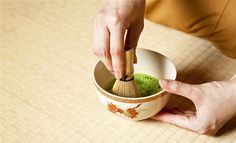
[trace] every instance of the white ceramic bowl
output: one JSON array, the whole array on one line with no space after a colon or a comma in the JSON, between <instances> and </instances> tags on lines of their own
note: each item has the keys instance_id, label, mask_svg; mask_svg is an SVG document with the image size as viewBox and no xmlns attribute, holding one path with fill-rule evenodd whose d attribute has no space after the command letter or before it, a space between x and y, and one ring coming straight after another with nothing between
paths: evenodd
<instances>
[{"instance_id":1,"label":"white ceramic bowl","mask_svg":"<svg viewBox=\"0 0 236 143\"><path fill-rule=\"evenodd\" d=\"M127 118L136 121L145 119L149 118L153 116L161 110L166 104L169 99L170 95L163 90L155 94L149 96L136 98L121 97L107 92L104 88L109 82L115 78L106 68L104 64L100 61L95 65L94 76L94 80L96 88L97 94L102 103L105 105L108 110L116 114ZM157 52L145 49L137 49L136 54L137 55L138 63L134 65L134 69L135 73L141 73L150 75L159 79L175 79L177 74L176 69L173 63L166 57Z\"/></svg>"}]
</instances>

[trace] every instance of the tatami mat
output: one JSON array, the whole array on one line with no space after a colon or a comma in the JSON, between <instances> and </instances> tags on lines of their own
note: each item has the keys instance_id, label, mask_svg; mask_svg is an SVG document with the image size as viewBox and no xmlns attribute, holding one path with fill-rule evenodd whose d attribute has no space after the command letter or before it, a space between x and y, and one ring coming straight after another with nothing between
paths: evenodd
<instances>
[{"instance_id":1,"label":"tatami mat","mask_svg":"<svg viewBox=\"0 0 236 143\"><path fill-rule=\"evenodd\" d=\"M194 133L166 123L159 122L152 120L148 120L137 122L132 122L119 117L107 111L99 101L96 95L93 80L93 69L98 59L92 52L93 40L93 18L98 8L100 1L98 0L25 0L1 0L1 7L1 111L0 115L1 127L1 140L5 143L78 143L86 143L93 142L110 143L114 142L121 143L131 142L136 143L151 143L155 142L166 143L183 143L187 142L200 143L207 142L212 143L216 142L229 143L236 142L236 119L232 119L220 132L220 135L216 137L210 137ZM169 57L176 64L178 71L178 80L190 83L201 83L206 81L228 79L236 73L236 60L233 60L223 55L212 45L206 41L166 27L145 21L145 28L139 42L138 48L145 48L157 51ZM192 103L182 98L173 96L168 106L182 106L190 108Z\"/></svg>"}]
</instances>

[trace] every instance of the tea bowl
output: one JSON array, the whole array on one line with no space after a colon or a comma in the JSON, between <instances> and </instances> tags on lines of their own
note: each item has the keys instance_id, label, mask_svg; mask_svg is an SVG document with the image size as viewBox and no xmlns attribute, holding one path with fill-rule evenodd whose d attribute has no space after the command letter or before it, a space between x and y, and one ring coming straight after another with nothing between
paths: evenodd
<instances>
[{"instance_id":1,"label":"tea bowl","mask_svg":"<svg viewBox=\"0 0 236 143\"><path fill-rule=\"evenodd\" d=\"M94 71L94 82L96 89L96 93L101 101L109 111L118 115L134 121L144 120L153 116L159 112L166 104L170 98L170 94L163 90L163 89L159 92L149 96L134 98L124 97L118 96L109 92L104 89L107 85L111 81L115 79L114 75L109 71L108 71L103 62L99 61L96 65ZM138 62L134 66L134 73L141 73L150 75L158 79L169 79L176 80L177 72L174 64L165 56L157 52L151 50L145 49L137 49L136 52Z\"/></svg>"}]
</instances>

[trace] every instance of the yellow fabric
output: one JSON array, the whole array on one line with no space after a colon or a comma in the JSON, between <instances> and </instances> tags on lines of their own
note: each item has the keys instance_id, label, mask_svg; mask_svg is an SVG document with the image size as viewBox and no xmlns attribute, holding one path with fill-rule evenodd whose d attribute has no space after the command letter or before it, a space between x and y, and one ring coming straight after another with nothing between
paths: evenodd
<instances>
[{"instance_id":1,"label":"yellow fabric","mask_svg":"<svg viewBox=\"0 0 236 143\"><path fill-rule=\"evenodd\" d=\"M234 0L183 0L146 0L146 8L145 17L150 20L167 26L172 27L185 32L201 37L205 38L211 41L216 44L216 45L222 52L231 57L236 58L236 27L235 29L236 23L236 1Z\"/></svg>"}]
</instances>

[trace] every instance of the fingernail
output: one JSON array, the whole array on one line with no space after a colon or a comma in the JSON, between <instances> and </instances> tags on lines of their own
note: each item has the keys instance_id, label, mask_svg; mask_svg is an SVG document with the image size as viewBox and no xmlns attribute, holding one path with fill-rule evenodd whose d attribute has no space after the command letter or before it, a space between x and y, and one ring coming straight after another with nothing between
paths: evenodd
<instances>
[{"instance_id":1,"label":"fingernail","mask_svg":"<svg viewBox=\"0 0 236 143\"><path fill-rule=\"evenodd\" d=\"M168 85L168 81L166 80L160 80L159 83L160 84L162 88L164 88Z\"/></svg>"}]
</instances>

